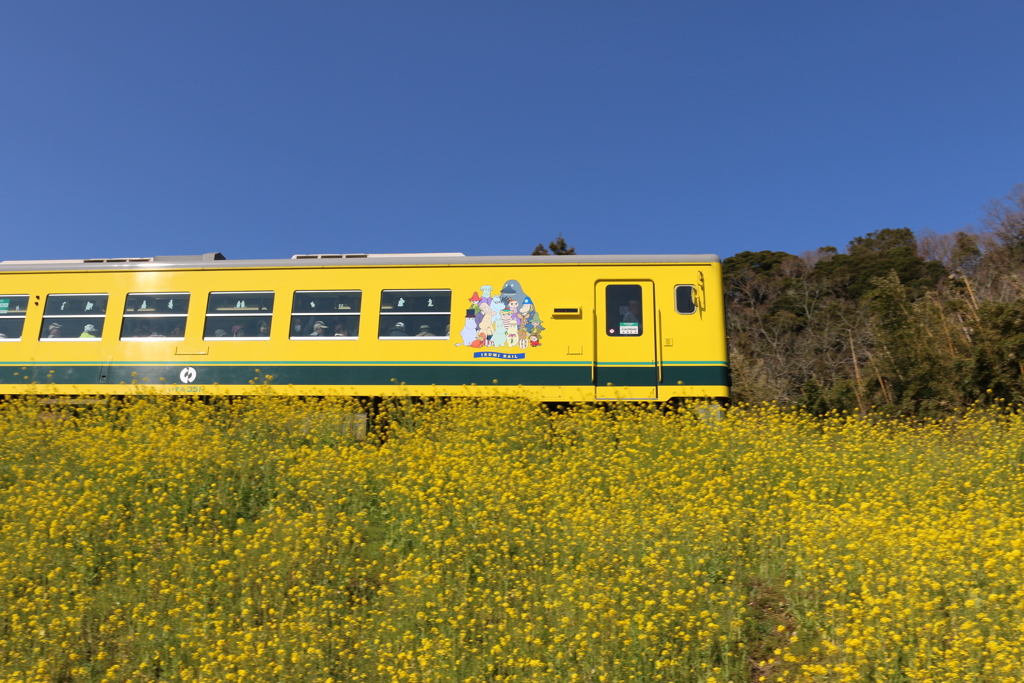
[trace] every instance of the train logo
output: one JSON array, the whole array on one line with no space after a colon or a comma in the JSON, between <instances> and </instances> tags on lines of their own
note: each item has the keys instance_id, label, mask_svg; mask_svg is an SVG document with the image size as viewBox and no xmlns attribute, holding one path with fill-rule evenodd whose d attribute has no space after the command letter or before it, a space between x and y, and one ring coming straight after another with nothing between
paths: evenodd
<instances>
[{"instance_id":1,"label":"train logo","mask_svg":"<svg viewBox=\"0 0 1024 683\"><path fill-rule=\"evenodd\" d=\"M186 367L180 371L179 378L183 383L188 384L192 382L196 379L197 373L196 369L192 367Z\"/></svg>"},{"instance_id":2,"label":"train logo","mask_svg":"<svg viewBox=\"0 0 1024 683\"><path fill-rule=\"evenodd\" d=\"M489 285L481 286L468 300L470 305L466 310L465 324L461 332L462 345L481 350L474 353L475 357L523 358L526 354L512 352L540 346L544 326L532 298L526 294L518 280L507 280L499 290Z\"/></svg>"}]
</instances>

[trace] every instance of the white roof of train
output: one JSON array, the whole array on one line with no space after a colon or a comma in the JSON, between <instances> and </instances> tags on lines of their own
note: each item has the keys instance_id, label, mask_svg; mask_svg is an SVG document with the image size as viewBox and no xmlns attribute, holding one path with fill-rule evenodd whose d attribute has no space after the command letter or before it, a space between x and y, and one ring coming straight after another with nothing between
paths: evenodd
<instances>
[{"instance_id":1,"label":"white roof of train","mask_svg":"<svg viewBox=\"0 0 1024 683\"><path fill-rule=\"evenodd\" d=\"M321 254L295 255L287 259L247 259L229 260L217 251L201 255L59 260L16 260L0 261L0 272L21 272L95 270L138 270L272 268L316 268L373 265L474 265L599 264L720 263L719 256L712 254L644 255L582 255L466 256L460 253L340 254Z\"/></svg>"}]
</instances>

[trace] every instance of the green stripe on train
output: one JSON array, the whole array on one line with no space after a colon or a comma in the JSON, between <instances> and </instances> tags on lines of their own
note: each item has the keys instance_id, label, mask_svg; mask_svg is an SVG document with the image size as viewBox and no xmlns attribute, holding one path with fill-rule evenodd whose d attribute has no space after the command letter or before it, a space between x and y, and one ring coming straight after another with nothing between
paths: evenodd
<instances>
[{"instance_id":1,"label":"green stripe on train","mask_svg":"<svg viewBox=\"0 0 1024 683\"><path fill-rule=\"evenodd\" d=\"M188 363L168 365L118 364L0 365L0 383L9 384L39 383L44 384L181 384L180 374L186 366L197 370L192 384L248 385L252 382L280 385L384 385L393 384L455 386L472 384L494 386L585 386L593 384L590 365L549 365L545 366L481 364L457 365L340 365L281 364L235 365ZM710 366L665 366L662 372L662 385L728 386L728 367ZM598 367L597 379L600 385L633 386L650 386L657 382L656 367L648 365L636 367Z\"/></svg>"},{"instance_id":2,"label":"green stripe on train","mask_svg":"<svg viewBox=\"0 0 1024 683\"><path fill-rule=\"evenodd\" d=\"M677 365L663 366L661 384L665 386L672 385L709 386L731 386L731 380L730 367L721 365L687 366Z\"/></svg>"}]
</instances>

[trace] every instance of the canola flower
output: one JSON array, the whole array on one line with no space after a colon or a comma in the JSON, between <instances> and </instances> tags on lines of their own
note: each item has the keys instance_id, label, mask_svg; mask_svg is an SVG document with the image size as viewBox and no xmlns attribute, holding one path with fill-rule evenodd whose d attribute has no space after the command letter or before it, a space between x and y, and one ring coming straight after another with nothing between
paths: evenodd
<instances>
[{"instance_id":1,"label":"canola flower","mask_svg":"<svg viewBox=\"0 0 1024 683\"><path fill-rule=\"evenodd\" d=\"M340 400L304 401L268 396L208 403L154 397L62 409L29 397L0 405L0 681L694 681L1004 681L1024 677L1023 419L1011 410L980 409L959 418L924 423L890 422L840 415L819 418L771 407L737 407L716 421L653 406L579 407L556 413L523 401L496 399L387 404L364 441L352 439L356 404Z\"/></svg>"}]
</instances>

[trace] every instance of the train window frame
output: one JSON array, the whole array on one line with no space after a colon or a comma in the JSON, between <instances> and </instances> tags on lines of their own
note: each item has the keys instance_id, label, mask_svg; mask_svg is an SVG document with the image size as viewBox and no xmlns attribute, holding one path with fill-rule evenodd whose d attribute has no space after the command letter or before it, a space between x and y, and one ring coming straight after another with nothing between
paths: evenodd
<instances>
[{"instance_id":1,"label":"train window frame","mask_svg":"<svg viewBox=\"0 0 1024 683\"><path fill-rule=\"evenodd\" d=\"M415 340L419 341L430 340L443 341L451 338L451 312L452 288L430 288L418 289L404 288L402 289L389 289L381 290L378 329L378 340ZM404 294L419 296L426 295L433 293L448 297L447 311L404 311L396 312L393 308L385 309L386 295L397 295L400 303ZM423 335L419 333L410 335L401 335L391 334L396 330L394 326L400 323L404 329L404 320L388 325L387 320L398 316L422 318L428 316L440 319L443 317L448 329L448 334L437 334ZM432 303L427 305L433 307Z\"/></svg>"},{"instance_id":2,"label":"train window frame","mask_svg":"<svg viewBox=\"0 0 1024 683\"><path fill-rule=\"evenodd\" d=\"M358 289L338 289L334 290L294 290L291 312L289 320L289 340L302 341L349 341L358 339L361 323L363 292ZM306 311L298 312L299 295L355 295L357 309L346 312L318 312L314 315ZM323 323L325 328L330 331L326 335L305 334L294 335L295 319L300 316L312 318L307 323L313 331L317 322L328 320L335 324ZM334 322L341 318L354 318L356 333L341 335L329 333L340 323ZM346 332L352 327L348 325ZM303 332L307 329L303 325Z\"/></svg>"},{"instance_id":3,"label":"train window frame","mask_svg":"<svg viewBox=\"0 0 1024 683\"><path fill-rule=\"evenodd\" d=\"M203 341L269 341L273 322L273 311L276 301L276 292L271 290L226 290L208 292L206 310L204 318ZM230 335L226 329L218 329L214 331L224 331L224 335L208 334L212 321L219 318L223 319L236 318L244 318L263 319L267 324L267 334L252 336L233 336L236 331L233 327L245 328L238 325L233 326ZM214 303L214 297L239 297L238 302L244 305L244 297L269 298L271 307L267 310L249 311L244 307L219 309L213 312L210 310Z\"/></svg>"},{"instance_id":4,"label":"train window frame","mask_svg":"<svg viewBox=\"0 0 1024 683\"><path fill-rule=\"evenodd\" d=\"M21 324L18 328L18 333L16 337L8 335L3 329L7 326L0 325L0 342L16 342L22 340L24 333L24 328L30 295L26 294L0 294L0 323L7 321L20 320ZM14 300L21 300L24 299L24 308L16 308L12 311L10 307ZM13 330L13 327L7 327L8 331Z\"/></svg>"},{"instance_id":5,"label":"train window frame","mask_svg":"<svg viewBox=\"0 0 1024 683\"><path fill-rule=\"evenodd\" d=\"M620 338L624 337L637 338L644 336L644 322L643 285L629 283L627 284L610 284L605 287L605 310L606 336ZM639 315L631 310L628 305L635 300L640 306ZM626 316L631 314L635 320L626 320ZM617 321L617 326L613 327L613 320ZM621 305L623 301L627 302L626 306ZM626 293L627 288L632 293Z\"/></svg>"},{"instance_id":6,"label":"train window frame","mask_svg":"<svg viewBox=\"0 0 1024 683\"><path fill-rule=\"evenodd\" d=\"M188 310L191 306L191 292L131 292L126 295L122 323L120 341L141 342L180 341L184 340L188 321ZM143 313L129 312L128 307L133 297L173 297L177 299L184 298L186 302L185 313ZM155 321L182 320L182 334L178 336L165 335L125 336L127 325L134 320L150 320Z\"/></svg>"},{"instance_id":7,"label":"train window frame","mask_svg":"<svg viewBox=\"0 0 1024 683\"><path fill-rule=\"evenodd\" d=\"M101 341L106 320L106 310L109 303L109 293L52 293L46 295L40 331L39 342L96 342ZM48 337L48 332L55 324L59 330L70 323L59 324L61 320L68 321L75 320L100 321L100 328L96 331L94 322L83 323L82 335L87 333L86 326L93 326L93 331L100 334L83 337ZM84 299L90 299L82 313L73 314L55 313L50 312L51 302L55 304L63 298L65 302L58 311L65 311L64 306L69 300ZM98 308L97 302L101 302L102 313L90 313L93 309Z\"/></svg>"},{"instance_id":8,"label":"train window frame","mask_svg":"<svg viewBox=\"0 0 1024 683\"><path fill-rule=\"evenodd\" d=\"M694 285L685 284L675 285L674 292L674 304L676 313L682 315L692 315L696 313L698 309L696 297L697 287ZM690 290L690 294L691 310L685 311L680 309L680 290L685 288Z\"/></svg>"}]
</instances>

